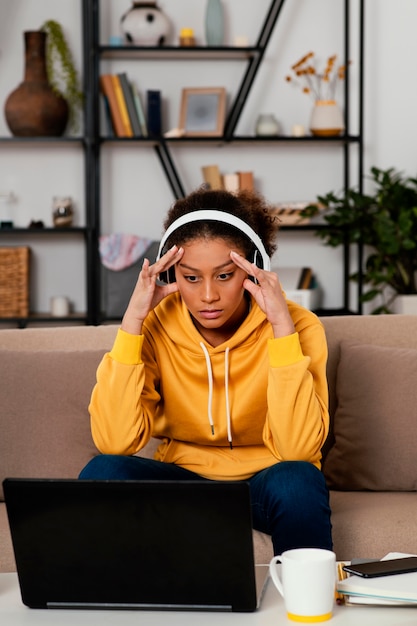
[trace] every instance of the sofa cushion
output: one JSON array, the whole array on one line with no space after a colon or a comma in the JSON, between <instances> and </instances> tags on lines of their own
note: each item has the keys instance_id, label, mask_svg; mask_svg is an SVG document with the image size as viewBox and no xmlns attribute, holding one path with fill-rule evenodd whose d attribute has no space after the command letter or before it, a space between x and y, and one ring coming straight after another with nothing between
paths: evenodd
<instances>
[{"instance_id":1,"label":"sofa cushion","mask_svg":"<svg viewBox=\"0 0 417 626\"><path fill-rule=\"evenodd\" d=\"M367 345L342 341L336 382L337 406L334 417L334 431L335 443L329 451L323 465L323 470L330 488L344 490L405 491L417 491L417 465L416 461L417 439L417 350Z\"/></svg>"},{"instance_id":2,"label":"sofa cushion","mask_svg":"<svg viewBox=\"0 0 417 626\"><path fill-rule=\"evenodd\" d=\"M96 370L105 350L83 351L24 351L0 350L0 383L2 387L2 405L0 411L0 488L4 477L56 477L67 478L76 477L82 468L97 452L91 436L88 405L95 378ZM0 498L4 499L1 489Z\"/></svg>"}]
</instances>

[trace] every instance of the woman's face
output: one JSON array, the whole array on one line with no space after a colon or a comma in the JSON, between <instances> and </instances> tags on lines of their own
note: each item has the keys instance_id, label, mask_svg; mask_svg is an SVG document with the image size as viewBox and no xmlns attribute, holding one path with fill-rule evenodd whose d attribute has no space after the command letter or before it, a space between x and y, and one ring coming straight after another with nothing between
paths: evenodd
<instances>
[{"instance_id":1,"label":"woman's face","mask_svg":"<svg viewBox=\"0 0 417 626\"><path fill-rule=\"evenodd\" d=\"M207 330L210 337L219 335L219 339L223 340L234 333L246 316L248 308L243 282L247 275L245 271L235 265L230 256L231 249L241 254L245 253L237 247L232 248L229 242L221 238L211 239L194 239L183 245L184 253L175 268L177 285L182 298L203 337L207 338Z\"/></svg>"}]
</instances>

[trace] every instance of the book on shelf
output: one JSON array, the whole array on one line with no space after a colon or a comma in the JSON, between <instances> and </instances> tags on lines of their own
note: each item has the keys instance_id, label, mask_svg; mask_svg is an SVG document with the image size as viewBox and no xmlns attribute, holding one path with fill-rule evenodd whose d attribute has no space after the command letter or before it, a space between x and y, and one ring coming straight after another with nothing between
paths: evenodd
<instances>
[{"instance_id":1,"label":"book on shelf","mask_svg":"<svg viewBox=\"0 0 417 626\"><path fill-rule=\"evenodd\" d=\"M275 268L271 268L278 274L282 287L286 291L310 289L314 287L314 278L312 269L309 267L279 267Z\"/></svg>"},{"instance_id":2,"label":"book on shelf","mask_svg":"<svg viewBox=\"0 0 417 626\"><path fill-rule=\"evenodd\" d=\"M254 189L254 179L253 172L251 171L238 171L237 173L239 177L239 189L242 190L246 190L253 191Z\"/></svg>"},{"instance_id":3,"label":"book on shelf","mask_svg":"<svg viewBox=\"0 0 417 626\"><path fill-rule=\"evenodd\" d=\"M104 116L106 127L107 137L115 137L115 132L111 114L111 110L108 98L103 92L102 97L104 112Z\"/></svg>"},{"instance_id":4,"label":"book on shelf","mask_svg":"<svg viewBox=\"0 0 417 626\"><path fill-rule=\"evenodd\" d=\"M145 115L140 94L138 89L135 83L131 81L131 88L137 115L139 122L142 136L147 138L148 133Z\"/></svg>"},{"instance_id":5,"label":"book on shelf","mask_svg":"<svg viewBox=\"0 0 417 626\"><path fill-rule=\"evenodd\" d=\"M239 171L232 173L226 173L222 174L218 165L208 165L201 168L202 169L203 179L207 187L211 189L223 189L232 193L236 193L242 190L254 190L254 181L253 172L249 171Z\"/></svg>"},{"instance_id":6,"label":"book on shelf","mask_svg":"<svg viewBox=\"0 0 417 626\"><path fill-rule=\"evenodd\" d=\"M301 214L304 209L311 204L316 204L313 202L281 202L275 204L273 212L279 219L281 224L286 225L302 225L310 222L310 218L304 217Z\"/></svg>"},{"instance_id":7,"label":"book on shelf","mask_svg":"<svg viewBox=\"0 0 417 626\"><path fill-rule=\"evenodd\" d=\"M126 72L123 72L118 74L129 118L132 130L134 136L138 137L142 135L141 128L133 96L131 85L128 79Z\"/></svg>"},{"instance_id":8,"label":"book on shelf","mask_svg":"<svg viewBox=\"0 0 417 626\"><path fill-rule=\"evenodd\" d=\"M218 189L223 189L223 183L222 176L219 169L218 165L209 165L202 167L202 172L204 181L208 188L213 190Z\"/></svg>"},{"instance_id":9,"label":"book on shelf","mask_svg":"<svg viewBox=\"0 0 417 626\"><path fill-rule=\"evenodd\" d=\"M367 578L355 575L348 576L346 579L338 581L336 587L337 592L345 597L346 604L376 604L394 606L401 606L405 604L412 604L417 607L417 572L400 574L371 578ZM399 553L390 553L382 560L412 556L414 555Z\"/></svg>"},{"instance_id":10,"label":"book on shelf","mask_svg":"<svg viewBox=\"0 0 417 626\"><path fill-rule=\"evenodd\" d=\"M110 113L112 123L115 136L120 137L125 136L125 130L115 91L111 74L104 74L99 77L100 88L104 98L107 102Z\"/></svg>"},{"instance_id":11,"label":"book on shelf","mask_svg":"<svg viewBox=\"0 0 417 626\"><path fill-rule=\"evenodd\" d=\"M147 116L148 134L151 136L157 137L161 136L162 132L162 122L161 99L161 90L147 90Z\"/></svg>"},{"instance_id":12,"label":"book on shelf","mask_svg":"<svg viewBox=\"0 0 417 626\"><path fill-rule=\"evenodd\" d=\"M111 76L118 105L121 115L123 123L124 131L123 137L133 137L133 132L123 91L120 79L117 74L112 74Z\"/></svg>"},{"instance_id":13,"label":"book on shelf","mask_svg":"<svg viewBox=\"0 0 417 626\"><path fill-rule=\"evenodd\" d=\"M238 192L240 188L239 183L239 177L237 173L227 173L222 176L223 188L227 191L231 192L232 193L236 193Z\"/></svg>"}]
</instances>

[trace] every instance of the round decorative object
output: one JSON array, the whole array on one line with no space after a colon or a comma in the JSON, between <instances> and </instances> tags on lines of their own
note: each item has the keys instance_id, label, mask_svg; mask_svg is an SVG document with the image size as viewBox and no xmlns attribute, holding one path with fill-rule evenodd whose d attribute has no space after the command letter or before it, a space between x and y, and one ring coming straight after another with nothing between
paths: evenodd
<instances>
[{"instance_id":1,"label":"round decorative object","mask_svg":"<svg viewBox=\"0 0 417 626\"><path fill-rule=\"evenodd\" d=\"M163 46L170 31L170 21L162 10L158 7L156 2L150 2L134 1L130 9L122 16L120 21L122 31L127 41L132 44L139 46Z\"/></svg>"},{"instance_id":2,"label":"round decorative object","mask_svg":"<svg viewBox=\"0 0 417 626\"><path fill-rule=\"evenodd\" d=\"M24 80L7 98L4 109L6 121L13 135L18 136L61 136L64 132L68 121L69 111L67 102L63 97L53 91L48 81L45 55L46 33L42 31L28 31L24 33L25 49L25 67Z\"/></svg>"},{"instance_id":3,"label":"round decorative object","mask_svg":"<svg viewBox=\"0 0 417 626\"><path fill-rule=\"evenodd\" d=\"M316 101L311 115L310 126L311 133L316 136L339 136L344 130L344 122L341 110L335 100L320 100Z\"/></svg>"},{"instance_id":4,"label":"round decorative object","mask_svg":"<svg viewBox=\"0 0 417 626\"><path fill-rule=\"evenodd\" d=\"M224 23L223 10L221 0L207 0L205 22L206 46L217 47L224 45Z\"/></svg>"},{"instance_id":5,"label":"round decorative object","mask_svg":"<svg viewBox=\"0 0 417 626\"><path fill-rule=\"evenodd\" d=\"M275 136L279 134L280 130L280 125L279 123L273 114L260 114L257 119L256 123L255 132L257 136Z\"/></svg>"}]
</instances>

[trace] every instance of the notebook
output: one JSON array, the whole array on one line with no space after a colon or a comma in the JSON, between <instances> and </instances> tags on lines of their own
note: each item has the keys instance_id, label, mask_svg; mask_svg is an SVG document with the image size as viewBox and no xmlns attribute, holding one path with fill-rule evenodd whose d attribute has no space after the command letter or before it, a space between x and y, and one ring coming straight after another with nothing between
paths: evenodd
<instances>
[{"instance_id":1,"label":"notebook","mask_svg":"<svg viewBox=\"0 0 417 626\"><path fill-rule=\"evenodd\" d=\"M337 591L346 596L350 604L385 604L398 606L402 604L406 605L410 604L416 606L417 600L417 572L385 576L373 578L365 578L354 575L349 576L345 579L337 582ZM399 553L389 553L381 560L386 560L414 555Z\"/></svg>"},{"instance_id":2,"label":"notebook","mask_svg":"<svg viewBox=\"0 0 417 626\"><path fill-rule=\"evenodd\" d=\"M67 479L8 479L3 482L5 498L23 603L32 608L111 608L173 610L254 611L259 605L269 567L254 565L249 486L247 482L199 481L86 481Z\"/></svg>"}]
</instances>

